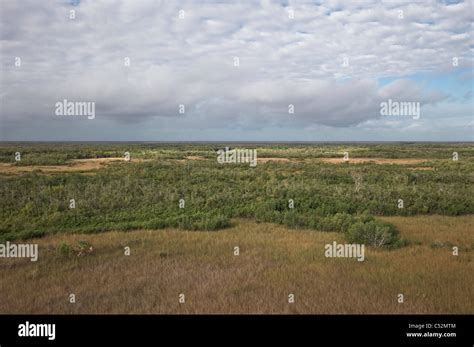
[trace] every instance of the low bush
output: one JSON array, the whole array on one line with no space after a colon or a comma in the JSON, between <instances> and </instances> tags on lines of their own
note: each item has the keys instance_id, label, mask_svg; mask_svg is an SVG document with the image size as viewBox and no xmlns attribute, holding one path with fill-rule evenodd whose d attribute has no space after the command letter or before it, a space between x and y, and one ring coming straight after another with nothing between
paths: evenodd
<instances>
[{"instance_id":1,"label":"low bush","mask_svg":"<svg viewBox=\"0 0 474 347\"><path fill-rule=\"evenodd\" d=\"M392 224L376 220L365 222L359 221L350 226L346 233L346 237L349 242L364 244L376 247L384 247L398 245L399 237L398 232Z\"/></svg>"}]
</instances>

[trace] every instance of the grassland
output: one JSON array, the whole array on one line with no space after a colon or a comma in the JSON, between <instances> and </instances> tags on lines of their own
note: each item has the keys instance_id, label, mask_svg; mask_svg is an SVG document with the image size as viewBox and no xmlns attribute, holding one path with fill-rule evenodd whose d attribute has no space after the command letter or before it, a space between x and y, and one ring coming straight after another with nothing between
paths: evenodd
<instances>
[{"instance_id":1,"label":"grassland","mask_svg":"<svg viewBox=\"0 0 474 347\"><path fill-rule=\"evenodd\" d=\"M40 259L36 264L26 259L0 259L0 313L391 313L473 313L474 197L474 143L317 144L230 144L234 148L257 148L259 160L255 169L246 164L217 164L215 151L229 144L98 143L86 144L5 143L0 145L0 241L33 240L40 245ZM362 242L368 245L365 261L324 258L324 245L333 242ZM78 257L80 244L90 245L94 251ZM186 293L186 304L178 304L179 293ZM69 304L69 293L77 294L77 303ZM295 293L295 304L288 304L288 293ZM403 305L396 302L399 292L406 296ZM385 236L383 245L371 242L381 235ZM131 154L131 162L123 161L125 151ZM452 246L459 247L459 256L452 255ZM124 247L131 247L131 256L124 256ZM241 248L239 257L232 254L235 246ZM342 160L344 151L349 153L349 163ZM21 161L14 161L16 151L21 153ZM179 199L185 200L185 208L179 208ZM75 199L76 207L70 209L70 199ZM453 152L458 152L459 160L453 161ZM295 208L289 208L289 199L294 200ZM399 199L403 200L403 208L399 208Z\"/></svg>"},{"instance_id":2,"label":"grassland","mask_svg":"<svg viewBox=\"0 0 474 347\"><path fill-rule=\"evenodd\" d=\"M95 235L49 235L39 240L41 259L37 265L28 260L6 259L1 262L0 313L324 313L474 313L474 237L473 232L474 216L449 217L443 216L418 216L414 217L388 217L410 242L409 246L390 251L373 248L367 249L365 262L358 262L354 259L332 259L324 257L324 245L334 241L343 242L342 234L331 232L295 231L279 225L242 220L235 221L235 226L218 232L191 232L174 229L103 233ZM60 244L76 245L81 239L93 245L93 253L82 257L57 253ZM459 256L452 256L451 243L461 248ZM69 293L76 293L76 304L69 304ZM399 293L404 293L405 301L402 305L396 301ZM288 293L295 294L295 304L288 304ZM185 304L180 304L177 297L181 293L185 294ZM240 247L240 256L234 256L234 246ZM130 247L130 256L123 255L126 246Z\"/></svg>"}]
</instances>

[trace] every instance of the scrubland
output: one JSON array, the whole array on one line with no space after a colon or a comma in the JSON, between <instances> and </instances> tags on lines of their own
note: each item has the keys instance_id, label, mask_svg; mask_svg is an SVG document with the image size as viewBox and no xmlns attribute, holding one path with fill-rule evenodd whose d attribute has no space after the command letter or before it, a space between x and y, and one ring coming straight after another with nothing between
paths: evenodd
<instances>
[{"instance_id":1,"label":"scrubland","mask_svg":"<svg viewBox=\"0 0 474 347\"><path fill-rule=\"evenodd\" d=\"M473 313L474 191L473 187L474 147L473 143L315 144L92 143L88 144L4 143L0 145L0 241L39 243L40 257L36 263L26 259L0 258L0 313ZM246 164L217 164L215 151L225 146L257 149L259 161L254 169ZM361 242L367 245L365 260L325 258L324 245L334 242ZM72 292L77 296L73 305L67 299ZM185 294L185 303L178 303L179 294ZM294 294L295 303L288 303L288 294ZM401 292L405 296L402 304L396 300ZM125 151L131 155L131 161L124 161ZM21 153L21 161L15 161L16 152ZM123 254L126 247L130 248L130 255ZM453 255L453 247L458 249L459 255ZM350 160L342 160L345 151ZM457 152L458 160L453 160L453 152Z\"/></svg>"}]
</instances>

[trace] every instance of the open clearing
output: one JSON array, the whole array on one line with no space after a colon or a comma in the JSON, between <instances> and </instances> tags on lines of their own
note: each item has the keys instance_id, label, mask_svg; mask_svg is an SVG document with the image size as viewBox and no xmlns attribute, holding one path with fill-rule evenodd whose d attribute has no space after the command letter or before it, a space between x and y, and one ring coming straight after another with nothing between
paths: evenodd
<instances>
[{"instance_id":1,"label":"open clearing","mask_svg":"<svg viewBox=\"0 0 474 347\"><path fill-rule=\"evenodd\" d=\"M50 235L34 241L39 243L40 255L37 264L25 259L3 259L0 265L2 276L0 284L0 313L323 313L474 313L474 233L474 215L454 217L438 216L387 217L412 244L393 251L366 248L366 261L358 262L354 259L324 258L324 245L334 241L343 242L343 234L305 230L290 230L282 226L236 219L233 227L216 232L189 232L171 229L124 232L110 232L93 235ZM81 239L91 243L94 249L93 253L82 257L60 255L56 249L62 241L74 246ZM69 293L76 293L76 304L68 304ZM460 246L459 256L452 256L452 245ZM178 304L179 293L186 294L186 304ZM295 294L295 304L287 304L288 293ZM405 303L397 304L398 293L404 293ZM124 256L124 246L131 247L131 256ZM233 256L234 246L240 246L240 256Z\"/></svg>"},{"instance_id":2,"label":"open clearing","mask_svg":"<svg viewBox=\"0 0 474 347\"><path fill-rule=\"evenodd\" d=\"M99 158L81 159L77 159L71 160L71 163L67 165L30 165L24 166L16 165L8 163L0 163L0 172L7 173L18 173L29 172L33 171L38 170L45 172L64 172L87 171L99 169L105 165L111 162L118 161L122 161L125 159L118 157L111 158Z\"/></svg>"}]
</instances>

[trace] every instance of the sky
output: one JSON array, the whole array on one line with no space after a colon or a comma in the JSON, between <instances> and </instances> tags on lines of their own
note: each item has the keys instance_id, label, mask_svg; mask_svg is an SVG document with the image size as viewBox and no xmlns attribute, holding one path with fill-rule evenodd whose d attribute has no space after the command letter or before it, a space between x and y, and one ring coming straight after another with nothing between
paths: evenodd
<instances>
[{"instance_id":1,"label":"sky","mask_svg":"<svg viewBox=\"0 0 474 347\"><path fill-rule=\"evenodd\" d=\"M474 141L473 0L434 0L402 1L396 0L260 1L94 0L0 0L0 141L470 141ZM417 103L420 107L419 117L409 114L381 114L382 104L390 100L397 103ZM95 107L94 117L78 114L58 114L57 103L65 101L72 103L86 102Z\"/></svg>"}]
</instances>

